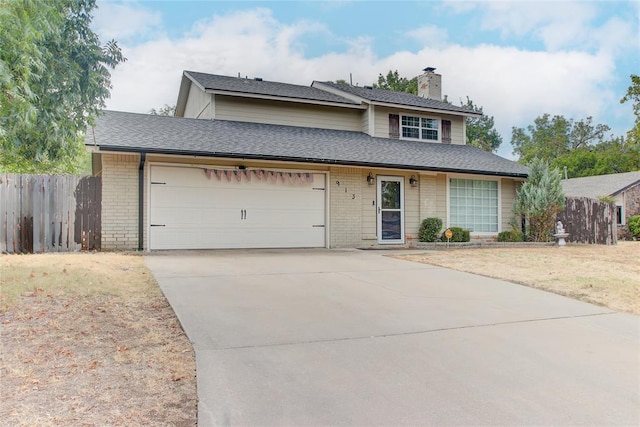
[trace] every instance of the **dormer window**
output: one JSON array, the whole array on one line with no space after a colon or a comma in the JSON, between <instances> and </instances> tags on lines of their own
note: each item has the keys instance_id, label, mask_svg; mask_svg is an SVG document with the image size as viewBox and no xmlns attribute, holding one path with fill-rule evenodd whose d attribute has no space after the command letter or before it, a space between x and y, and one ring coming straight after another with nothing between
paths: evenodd
<instances>
[{"instance_id":1,"label":"dormer window","mask_svg":"<svg viewBox=\"0 0 640 427\"><path fill-rule=\"evenodd\" d=\"M432 118L412 116L407 116L403 115L401 118L401 134L403 139L417 139L431 141L439 141L440 122L438 119Z\"/></svg>"}]
</instances>

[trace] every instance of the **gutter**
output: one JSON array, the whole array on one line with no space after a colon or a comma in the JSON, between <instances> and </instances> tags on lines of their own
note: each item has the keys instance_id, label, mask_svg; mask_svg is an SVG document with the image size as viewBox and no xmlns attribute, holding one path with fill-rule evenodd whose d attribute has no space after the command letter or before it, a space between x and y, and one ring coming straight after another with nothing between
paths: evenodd
<instances>
[{"instance_id":1,"label":"gutter","mask_svg":"<svg viewBox=\"0 0 640 427\"><path fill-rule=\"evenodd\" d=\"M139 207L138 218L138 250L143 251L144 234L143 221L144 194L144 168L146 160L146 153L141 151L140 156L140 160L138 174L138 203Z\"/></svg>"},{"instance_id":2,"label":"gutter","mask_svg":"<svg viewBox=\"0 0 640 427\"><path fill-rule=\"evenodd\" d=\"M391 164L381 164L372 162L352 161L325 159L305 158L301 158L282 156L276 156L254 155L230 153L218 153L177 150L147 149L145 153L141 153L141 168L143 164L145 154L158 154L188 156L195 156L213 158L219 158L253 160L278 161L297 163L314 163L341 166L355 166L384 169L405 169L417 171L425 171L451 173L476 174L480 175L522 178L528 178L528 173L514 173L479 170L438 167L427 167L415 165ZM127 147L120 147L114 146L106 148L100 151L126 152L129 153L139 153L138 149Z\"/></svg>"}]
</instances>

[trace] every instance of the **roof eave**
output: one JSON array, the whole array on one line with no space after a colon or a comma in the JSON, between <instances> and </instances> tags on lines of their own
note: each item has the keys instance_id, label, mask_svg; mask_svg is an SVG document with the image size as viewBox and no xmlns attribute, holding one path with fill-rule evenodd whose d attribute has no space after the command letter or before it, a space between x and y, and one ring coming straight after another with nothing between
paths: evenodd
<instances>
[{"instance_id":1,"label":"roof eave","mask_svg":"<svg viewBox=\"0 0 640 427\"><path fill-rule=\"evenodd\" d=\"M313 87L351 100L358 103L369 102L369 100L365 98L359 96L332 86L328 85L323 82L316 81L314 80L310 86Z\"/></svg>"},{"instance_id":2,"label":"roof eave","mask_svg":"<svg viewBox=\"0 0 640 427\"><path fill-rule=\"evenodd\" d=\"M484 114L473 112L464 112L444 109L424 107L413 106L405 104L399 104L389 103L377 101L372 101L368 100L367 102L375 106L381 106L385 107L398 109L398 108L417 111L433 113L446 114L462 116L469 117L482 117Z\"/></svg>"},{"instance_id":3,"label":"roof eave","mask_svg":"<svg viewBox=\"0 0 640 427\"><path fill-rule=\"evenodd\" d=\"M342 108L350 108L363 110L367 108L360 104L345 103L325 101L302 98L287 97L271 95L259 94L215 89L214 89L207 89L204 91L217 95L222 95L247 98L279 101L300 103L316 105L341 107Z\"/></svg>"},{"instance_id":4,"label":"roof eave","mask_svg":"<svg viewBox=\"0 0 640 427\"><path fill-rule=\"evenodd\" d=\"M638 180L636 181L631 183L618 190L611 194L611 196L616 196L623 192L624 192L633 187L639 184L640 184L640 180Z\"/></svg>"},{"instance_id":5,"label":"roof eave","mask_svg":"<svg viewBox=\"0 0 640 427\"><path fill-rule=\"evenodd\" d=\"M385 169L402 169L406 170L469 174L526 179L529 174L523 173L490 171L482 170L435 167L424 167L413 165L394 164L330 159L308 158L304 158L285 156L275 156L241 153L208 152L181 150L176 150L157 148L138 148L122 146L113 146L105 147L99 146L100 152L133 153L137 153L192 156L212 158L238 159L253 160L278 161L296 163L309 163L333 165L367 167Z\"/></svg>"}]
</instances>

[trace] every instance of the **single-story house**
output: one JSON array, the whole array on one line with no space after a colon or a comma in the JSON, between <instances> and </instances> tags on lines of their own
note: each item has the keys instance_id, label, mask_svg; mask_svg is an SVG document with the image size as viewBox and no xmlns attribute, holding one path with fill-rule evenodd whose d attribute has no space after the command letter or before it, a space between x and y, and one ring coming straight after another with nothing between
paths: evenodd
<instances>
[{"instance_id":1,"label":"single-story house","mask_svg":"<svg viewBox=\"0 0 640 427\"><path fill-rule=\"evenodd\" d=\"M92 152L94 174L102 176L102 249L173 249L313 247L375 247L385 245L410 245L417 241L420 222L427 217L440 217L446 227L457 226L469 229L474 238L490 238L509 228L516 190L528 175L527 167L466 144L466 118L480 116L477 112L441 101L441 76L428 68L419 78L419 96L372 88L317 81L308 86L184 71L180 87L175 117L104 111L87 133L86 145Z\"/></svg>"},{"instance_id":2,"label":"single-story house","mask_svg":"<svg viewBox=\"0 0 640 427\"><path fill-rule=\"evenodd\" d=\"M615 198L615 203L617 207L617 225L625 225L630 216L640 215L640 171L631 172L566 179L561 181L565 196L570 197L586 197L596 199L607 196Z\"/></svg>"}]
</instances>

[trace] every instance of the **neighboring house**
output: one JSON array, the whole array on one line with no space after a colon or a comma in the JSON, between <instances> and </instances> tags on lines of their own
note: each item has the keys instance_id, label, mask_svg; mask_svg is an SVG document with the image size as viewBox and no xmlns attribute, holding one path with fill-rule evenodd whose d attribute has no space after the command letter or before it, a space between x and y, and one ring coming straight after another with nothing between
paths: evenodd
<instances>
[{"instance_id":1,"label":"neighboring house","mask_svg":"<svg viewBox=\"0 0 640 427\"><path fill-rule=\"evenodd\" d=\"M93 152L94 173L103 176L102 249L150 249L318 247L374 247L380 245L410 245L417 241L419 225L425 217L440 217L446 227L457 226L471 229L473 238L491 238L508 228L517 187L527 178L528 169L516 163L465 144L465 117L478 116L476 112L440 101L441 76L429 69L419 77L420 96L362 87L315 81L306 86L185 71L182 76L175 117L105 111L87 133L86 143Z\"/></svg>"},{"instance_id":2,"label":"neighboring house","mask_svg":"<svg viewBox=\"0 0 640 427\"><path fill-rule=\"evenodd\" d=\"M597 199L601 197L609 196L614 198L617 209L617 224L621 225L625 225L629 216L640 215L640 171L632 172L567 179L561 181L565 196L570 197L585 197Z\"/></svg>"}]
</instances>

